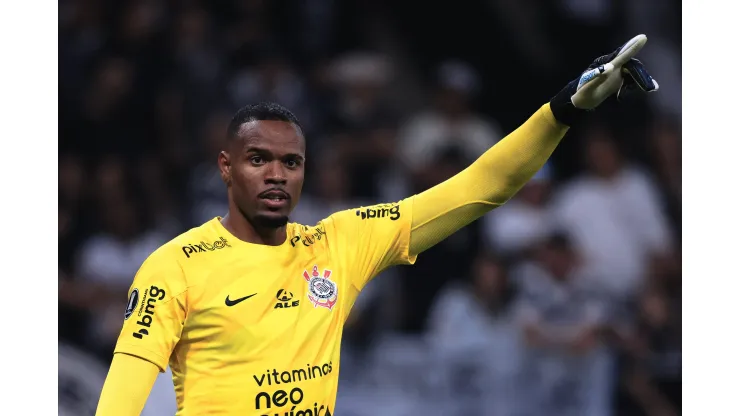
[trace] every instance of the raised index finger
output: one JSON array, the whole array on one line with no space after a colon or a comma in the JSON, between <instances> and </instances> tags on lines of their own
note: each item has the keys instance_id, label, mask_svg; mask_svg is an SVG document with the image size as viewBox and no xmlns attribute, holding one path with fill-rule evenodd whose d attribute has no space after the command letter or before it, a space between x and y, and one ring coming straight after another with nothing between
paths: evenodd
<instances>
[{"instance_id":1,"label":"raised index finger","mask_svg":"<svg viewBox=\"0 0 740 416\"><path fill-rule=\"evenodd\" d=\"M634 37L627 42L623 46L615 58L610 62L616 67L620 67L627 63L633 57L643 48L647 41L647 35L641 34Z\"/></svg>"}]
</instances>

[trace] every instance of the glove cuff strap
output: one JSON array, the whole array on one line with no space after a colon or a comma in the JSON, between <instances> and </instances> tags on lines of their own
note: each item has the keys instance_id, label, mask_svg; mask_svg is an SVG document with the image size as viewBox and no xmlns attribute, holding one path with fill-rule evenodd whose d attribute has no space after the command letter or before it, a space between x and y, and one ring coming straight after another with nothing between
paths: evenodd
<instances>
[{"instance_id":1,"label":"glove cuff strap","mask_svg":"<svg viewBox=\"0 0 740 416\"><path fill-rule=\"evenodd\" d=\"M554 116L559 122L571 127L579 123L588 116L589 111L577 108L573 104L571 100L572 95L576 93L577 85L579 80L577 79L572 81L567 85L557 94L551 99L550 104L551 110Z\"/></svg>"}]
</instances>

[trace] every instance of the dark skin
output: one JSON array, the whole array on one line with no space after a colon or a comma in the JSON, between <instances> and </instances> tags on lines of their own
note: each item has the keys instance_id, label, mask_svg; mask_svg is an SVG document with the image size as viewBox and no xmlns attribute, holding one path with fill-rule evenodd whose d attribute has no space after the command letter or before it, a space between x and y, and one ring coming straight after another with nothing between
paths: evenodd
<instances>
[{"instance_id":1,"label":"dark skin","mask_svg":"<svg viewBox=\"0 0 740 416\"><path fill-rule=\"evenodd\" d=\"M230 139L225 150L219 154L218 163L222 179L226 183L228 191L229 212L221 221L225 228L236 237L245 242L274 246L283 244L287 240L286 228L288 217L298 202L304 181L305 147L305 139L299 127L289 122L270 120L244 122L239 131L238 137Z\"/></svg>"}]
</instances>

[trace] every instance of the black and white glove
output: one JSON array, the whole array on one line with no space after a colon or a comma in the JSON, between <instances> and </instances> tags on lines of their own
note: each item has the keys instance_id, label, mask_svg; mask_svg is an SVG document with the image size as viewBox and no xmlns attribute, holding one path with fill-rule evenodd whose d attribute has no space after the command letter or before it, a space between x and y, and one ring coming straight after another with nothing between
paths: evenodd
<instances>
[{"instance_id":1,"label":"black and white glove","mask_svg":"<svg viewBox=\"0 0 740 416\"><path fill-rule=\"evenodd\" d=\"M550 102L550 107L556 119L565 124L571 126L585 115L615 93L620 101L631 96L659 90L659 84L649 75L642 62L633 57L646 45L647 39L646 35L638 35L610 54L597 58L580 77L572 81L555 96Z\"/></svg>"}]
</instances>

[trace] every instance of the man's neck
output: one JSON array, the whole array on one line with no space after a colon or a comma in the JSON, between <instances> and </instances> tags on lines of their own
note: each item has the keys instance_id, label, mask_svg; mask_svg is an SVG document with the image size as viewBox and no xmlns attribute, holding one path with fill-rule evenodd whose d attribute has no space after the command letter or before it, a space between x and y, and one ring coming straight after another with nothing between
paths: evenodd
<instances>
[{"instance_id":1,"label":"man's neck","mask_svg":"<svg viewBox=\"0 0 740 416\"><path fill-rule=\"evenodd\" d=\"M240 240L254 244L277 246L283 244L287 237L287 233L286 226L275 228L257 228L242 215L229 212L225 217L220 220L222 224L229 232Z\"/></svg>"}]
</instances>

